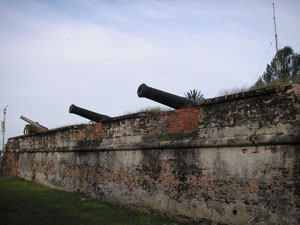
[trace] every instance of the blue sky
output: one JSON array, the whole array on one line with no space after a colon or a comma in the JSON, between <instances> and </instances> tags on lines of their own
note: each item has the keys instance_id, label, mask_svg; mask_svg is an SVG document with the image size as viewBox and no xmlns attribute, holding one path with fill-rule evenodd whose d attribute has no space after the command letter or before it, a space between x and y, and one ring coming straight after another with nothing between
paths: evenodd
<instances>
[{"instance_id":1,"label":"blue sky","mask_svg":"<svg viewBox=\"0 0 300 225\"><path fill-rule=\"evenodd\" d=\"M7 103L7 137L21 135L26 123L18 118L23 115L50 128L89 121L67 112L71 103L107 115L116 116L145 107L159 105L149 100L137 98L136 91L141 83L179 95L183 95L190 89L199 89L207 99L217 96L220 90L248 85L252 85L263 72L275 53L272 1L267 0L217 1L199 1L194 0L178 1L157 1L151 0L139 1L57 0L53 1L13 0L0 0L0 107ZM296 0L275 1L279 47L290 46L296 51L300 52L300 1Z\"/></svg>"}]
</instances>

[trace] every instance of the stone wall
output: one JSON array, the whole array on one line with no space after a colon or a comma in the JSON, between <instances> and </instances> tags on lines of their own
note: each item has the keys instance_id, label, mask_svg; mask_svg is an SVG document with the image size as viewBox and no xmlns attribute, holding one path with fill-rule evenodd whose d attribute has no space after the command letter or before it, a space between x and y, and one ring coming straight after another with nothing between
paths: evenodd
<instances>
[{"instance_id":1,"label":"stone wall","mask_svg":"<svg viewBox=\"0 0 300 225\"><path fill-rule=\"evenodd\" d=\"M8 140L8 147L1 161L1 174L7 176L16 176L43 184L55 188L84 193L96 198L126 207L147 211L153 211L179 219L197 222L203 224L300 224L300 84L253 91L198 102L198 109L189 108L168 112L132 114L114 118L104 123L71 126L53 130L35 135L19 136Z\"/></svg>"}]
</instances>

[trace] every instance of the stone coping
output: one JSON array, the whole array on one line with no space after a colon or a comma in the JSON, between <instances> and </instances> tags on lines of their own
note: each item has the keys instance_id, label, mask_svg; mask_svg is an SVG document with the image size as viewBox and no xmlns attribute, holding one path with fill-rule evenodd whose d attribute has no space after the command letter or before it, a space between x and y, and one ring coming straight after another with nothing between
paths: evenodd
<instances>
[{"instance_id":1,"label":"stone coping","mask_svg":"<svg viewBox=\"0 0 300 225\"><path fill-rule=\"evenodd\" d=\"M223 96L218 97L214 98L206 99L198 102L198 107L201 106L199 107L206 105L216 104L224 102L235 101L241 99L258 97L259 96L267 95L273 93L285 92L290 89L294 87L296 85L300 85L300 83L298 84L285 85L279 86L275 86L264 88L242 92L237 93Z\"/></svg>"}]
</instances>

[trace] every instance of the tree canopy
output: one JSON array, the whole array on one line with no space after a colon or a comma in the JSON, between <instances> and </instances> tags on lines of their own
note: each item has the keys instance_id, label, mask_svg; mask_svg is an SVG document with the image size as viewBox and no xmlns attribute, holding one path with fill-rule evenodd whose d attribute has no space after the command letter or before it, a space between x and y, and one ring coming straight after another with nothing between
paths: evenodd
<instances>
[{"instance_id":1,"label":"tree canopy","mask_svg":"<svg viewBox=\"0 0 300 225\"><path fill-rule=\"evenodd\" d=\"M288 83L291 82L299 82L300 80L300 53L295 53L293 49L291 47L287 46L278 51L279 64L280 76L280 82ZM275 55L272 60L270 64L268 64L266 70L263 74L254 85L255 87L260 86L265 86L271 83L278 82L278 74L277 59L277 55Z\"/></svg>"},{"instance_id":2,"label":"tree canopy","mask_svg":"<svg viewBox=\"0 0 300 225\"><path fill-rule=\"evenodd\" d=\"M196 89L192 89L194 90L189 90L191 91L187 92L184 94L186 98L196 101L204 100L204 97L202 93Z\"/></svg>"}]
</instances>

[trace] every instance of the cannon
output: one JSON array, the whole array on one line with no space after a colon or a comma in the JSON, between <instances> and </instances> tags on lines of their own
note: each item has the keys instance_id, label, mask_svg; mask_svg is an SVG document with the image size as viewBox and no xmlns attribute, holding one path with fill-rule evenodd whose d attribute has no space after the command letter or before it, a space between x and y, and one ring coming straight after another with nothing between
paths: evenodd
<instances>
[{"instance_id":1,"label":"cannon","mask_svg":"<svg viewBox=\"0 0 300 225\"><path fill-rule=\"evenodd\" d=\"M34 134L43 132L48 130L48 128L41 125L37 122L35 122L21 115L20 118L21 119L25 121L30 124L25 125L24 131L24 135L30 134Z\"/></svg>"},{"instance_id":2,"label":"cannon","mask_svg":"<svg viewBox=\"0 0 300 225\"><path fill-rule=\"evenodd\" d=\"M78 115L95 122L103 122L103 121L111 118L111 117L93 112L79 107L73 104L69 107L69 113L72 113Z\"/></svg>"},{"instance_id":3,"label":"cannon","mask_svg":"<svg viewBox=\"0 0 300 225\"><path fill-rule=\"evenodd\" d=\"M143 83L138 88L137 93L139 97L144 97L152 100L157 102L175 109L185 108L189 106L195 107L197 106L197 102L190 99L165 92L154 88L150 87Z\"/></svg>"}]
</instances>

